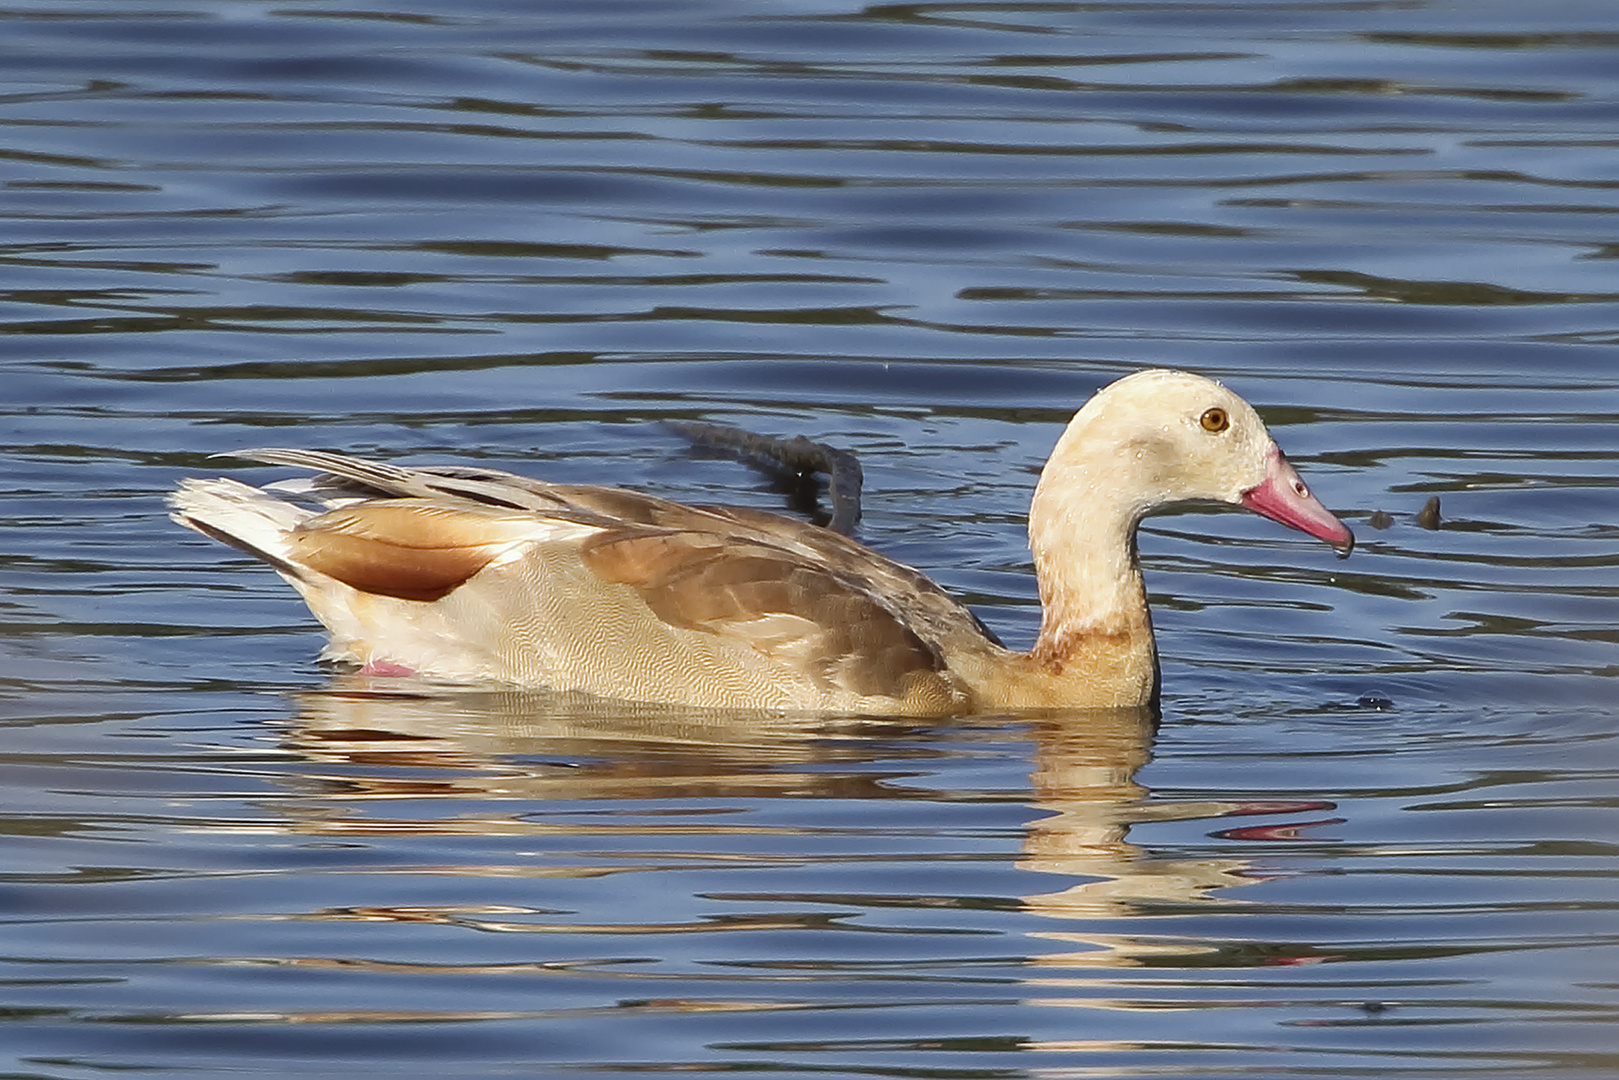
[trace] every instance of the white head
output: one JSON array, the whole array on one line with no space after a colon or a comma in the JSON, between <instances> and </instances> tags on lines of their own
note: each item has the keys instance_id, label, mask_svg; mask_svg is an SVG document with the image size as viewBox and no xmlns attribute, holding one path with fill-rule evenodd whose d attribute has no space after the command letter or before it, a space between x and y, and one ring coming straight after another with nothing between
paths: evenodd
<instances>
[{"instance_id":1,"label":"white head","mask_svg":"<svg viewBox=\"0 0 1619 1080\"><path fill-rule=\"evenodd\" d=\"M1054 531L1094 532L1097 526L1130 534L1143 516L1175 504L1210 501L1239 505L1322 539L1346 555L1354 542L1351 532L1312 495L1283 456L1252 406L1217 382L1184 372L1162 369L1141 371L1104 387L1072 419L1043 471L1031 513L1031 537L1038 555L1043 541L1055 541Z\"/></svg>"}]
</instances>

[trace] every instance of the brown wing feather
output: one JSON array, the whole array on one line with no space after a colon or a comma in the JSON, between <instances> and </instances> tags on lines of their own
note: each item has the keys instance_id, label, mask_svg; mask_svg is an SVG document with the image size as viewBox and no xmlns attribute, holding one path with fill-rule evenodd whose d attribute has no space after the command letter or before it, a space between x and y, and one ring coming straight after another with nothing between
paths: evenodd
<instances>
[{"instance_id":1,"label":"brown wing feather","mask_svg":"<svg viewBox=\"0 0 1619 1080\"><path fill-rule=\"evenodd\" d=\"M919 681L935 681L946 669L938 649L923 640L874 597L866 584L773 547L737 537L694 531L618 531L587 540L582 552L586 566L602 580L631 586L658 617L673 626L746 640L761 652L805 667L825 684L861 695L903 697L916 691Z\"/></svg>"},{"instance_id":2,"label":"brown wing feather","mask_svg":"<svg viewBox=\"0 0 1619 1080\"><path fill-rule=\"evenodd\" d=\"M536 524L531 515L515 516L411 500L375 500L323 514L301 523L287 536L291 560L361 591L408 600L431 601L447 595L514 545L532 538Z\"/></svg>"}]
</instances>

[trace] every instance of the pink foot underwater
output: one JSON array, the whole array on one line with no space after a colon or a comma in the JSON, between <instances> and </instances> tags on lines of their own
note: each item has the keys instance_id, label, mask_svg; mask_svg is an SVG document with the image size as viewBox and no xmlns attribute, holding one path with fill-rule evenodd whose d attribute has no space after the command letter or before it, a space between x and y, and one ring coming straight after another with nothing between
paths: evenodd
<instances>
[{"instance_id":1,"label":"pink foot underwater","mask_svg":"<svg viewBox=\"0 0 1619 1080\"><path fill-rule=\"evenodd\" d=\"M367 663L360 669L360 674L369 676L392 677L402 677L413 676L417 674L415 670L407 666L386 660L375 660Z\"/></svg>"}]
</instances>

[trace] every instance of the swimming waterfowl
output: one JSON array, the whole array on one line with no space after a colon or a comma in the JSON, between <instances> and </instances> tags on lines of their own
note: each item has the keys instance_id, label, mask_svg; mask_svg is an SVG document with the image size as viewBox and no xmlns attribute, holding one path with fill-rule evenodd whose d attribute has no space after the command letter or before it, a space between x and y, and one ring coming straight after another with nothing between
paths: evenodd
<instances>
[{"instance_id":1,"label":"swimming waterfowl","mask_svg":"<svg viewBox=\"0 0 1619 1080\"><path fill-rule=\"evenodd\" d=\"M312 450L245 450L243 459L317 470L304 491L321 509L230 479L186 480L171 499L176 522L262 559L294 586L332 636L324 655L376 674L409 674L462 683L506 683L701 708L948 716L978 711L1142 706L1157 699L1158 663L1135 538L1143 517L1188 501L1236 504L1321 539L1347 556L1354 537L1307 489L1249 404L1215 381L1178 371L1148 369L1104 387L1074 416L1043 468L1028 515L1029 535L1044 613L1037 641L1028 653L1003 648L972 614L926 577L836 532L758 510L684 505L626 489L547 483L503 472L458 466L409 468Z\"/></svg>"}]
</instances>

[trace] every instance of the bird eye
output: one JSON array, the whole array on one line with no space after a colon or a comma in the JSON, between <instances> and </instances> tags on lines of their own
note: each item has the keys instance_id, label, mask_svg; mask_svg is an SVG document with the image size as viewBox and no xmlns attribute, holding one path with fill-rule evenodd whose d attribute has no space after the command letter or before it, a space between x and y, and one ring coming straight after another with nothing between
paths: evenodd
<instances>
[{"instance_id":1,"label":"bird eye","mask_svg":"<svg viewBox=\"0 0 1619 1080\"><path fill-rule=\"evenodd\" d=\"M1213 407L1206 410L1202 415L1200 419L1201 426L1208 432L1217 433L1224 431L1230 426L1227 411L1219 407Z\"/></svg>"}]
</instances>

